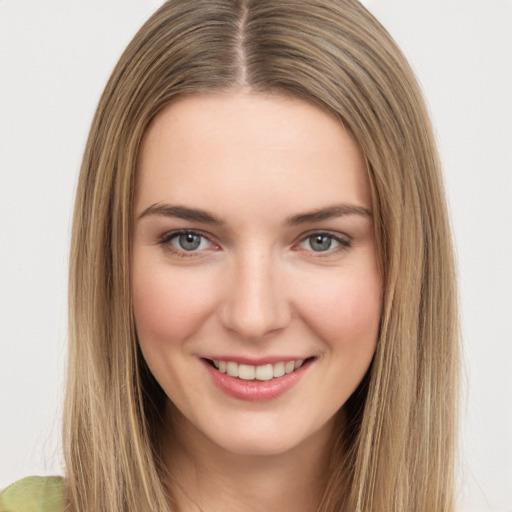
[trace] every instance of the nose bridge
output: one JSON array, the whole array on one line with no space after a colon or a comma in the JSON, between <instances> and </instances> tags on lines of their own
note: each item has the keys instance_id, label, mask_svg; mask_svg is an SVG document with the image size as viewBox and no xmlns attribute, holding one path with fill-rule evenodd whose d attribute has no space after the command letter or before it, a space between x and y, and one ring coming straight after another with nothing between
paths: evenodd
<instances>
[{"instance_id":1,"label":"nose bridge","mask_svg":"<svg viewBox=\"0 0 512 512\"><path fill-rule=\"evenodd\" d=\"M228 281L229 288L224 306L223 321L228 328L249 339L260 338L271 332L284 328L290 320L290 311L283 280L281 264L271 249L249 247L234 256L231 269L231 277Z\"/></svg>"}]
</instances>

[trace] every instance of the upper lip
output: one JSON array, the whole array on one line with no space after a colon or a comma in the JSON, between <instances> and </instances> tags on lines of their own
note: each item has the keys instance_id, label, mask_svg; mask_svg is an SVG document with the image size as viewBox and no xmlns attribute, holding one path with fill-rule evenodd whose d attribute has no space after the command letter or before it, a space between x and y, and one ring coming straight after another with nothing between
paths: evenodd
<instances>
[{"instance_id":1,"label":"upper lip","mask_svg":"<svg viewBox=\"0 0 512 512\"><path fill-rule=\"evenodd\" d=\"M311 358L311 356L273 356L251 357L230 355L228 356L222 355L208 356L204 356L203 359L206 359L218 361L234 362L239 364L243 364L255 366L260 366L268 364L272 364L280 362L285 362L301 360L305 360Z\"/></svg>"}]
</instances>

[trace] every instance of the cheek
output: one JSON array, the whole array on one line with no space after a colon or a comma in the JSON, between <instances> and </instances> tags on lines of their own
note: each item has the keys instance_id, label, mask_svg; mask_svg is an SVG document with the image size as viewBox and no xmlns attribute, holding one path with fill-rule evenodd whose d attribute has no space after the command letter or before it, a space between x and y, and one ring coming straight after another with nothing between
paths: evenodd
<instances>
[{"instance_id":1,"label":"cheek","mask_svg":"<svg viewBox=\"0 0 512 512\"><path fill-rule=\"evenodd\" d=\"M381 278L376 270L365 273L346 276L337 279L335 275L323 282L318 282L301 293L301 304L302 316L318 336L334 350L343 350L346 355L352 354L361 356L365 358L374 351L380 322L382 303L381 295L382 291Z\"/></svg>"},{"instance_id":2,"label":"cheek","mask_svg":"<svg viewBox=\"0 0 512 512\"><path fill-rule=\"evenodd\" d=\"M133 304L136 325L140 343L144 345L151 341L159 343L176 343L187 339L198 329L211 310L215 294L215 290L209 285L211 281L196 273L187 271L181 272L169 268L154 272L137 272L136 265L133 277Z\"/></svg>"}]
</instances>

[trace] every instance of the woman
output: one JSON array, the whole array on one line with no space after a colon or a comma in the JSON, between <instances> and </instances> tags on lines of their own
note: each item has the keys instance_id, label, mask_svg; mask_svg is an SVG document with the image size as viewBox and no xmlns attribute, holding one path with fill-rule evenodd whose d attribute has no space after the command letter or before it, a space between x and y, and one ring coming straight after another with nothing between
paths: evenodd
<instances>
[{"instance_id":1,"label":"woman","mask_svg":"<svg viewBox=\"0 0 512 512\"><path fill-rule=\"evenodd\" d=\"M48 500L66 500L70 510L359 510L450 510L452 506L457 367L456 297L451 246L438 161L426 111L413 75L395 44L374 18L356 1L258 2L169 1L141 29L122 56L100 101L85 153L76 201L70 272L70 348L64 434L67 471L65 482L46 481ZM28 500L27 483L2 499Z\"/></svg>"}]
</instances>

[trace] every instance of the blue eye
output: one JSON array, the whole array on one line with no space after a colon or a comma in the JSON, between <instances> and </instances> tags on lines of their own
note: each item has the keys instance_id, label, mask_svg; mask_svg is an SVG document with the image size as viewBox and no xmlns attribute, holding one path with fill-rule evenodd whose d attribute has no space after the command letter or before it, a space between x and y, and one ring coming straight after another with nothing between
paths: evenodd
<instances>
[{"instance_id":1,"label":"blue eye","mask_svg":"<svg viewBox=\"0 0 512 512\"><path fill-rule=\"evenodd\" d=\"M193 231L180 231L176 232L172 232L164 235L159 242L162 245L168 250L176 254L186 255L187 253L192 254L211 248L214 245L203 235Z\"/></svg>"},{"instance_id":2,"label":"blue eye","mask_svg":"<svg viewBox=\"0 0 512 512\"><path fill-rule=\"evenodd\" d=\"M202 236L194 233L186 233L177 235L173 238L171 243L176 246L186 251L193 251L199 248L202 240Z\"/></svg>"},{"instance_id":3,"label":"blue eye","mask_svg":"<svg viewBox=\"0 0 512 512\"><path fill-rule=\"evenodd\" d=\"M328 235L322 234L317 234L311 236L307 238L310 248L316 252L321 252L329 250L333 244L333 237Z\"/></svg>"},{"instance_id":4,"label":"blue eye","mask_svg":"<svg viewBox=\"0 0 512 512\"><path fill-rule=\"evenodd\" d=\"M300 248L317 253L331 253L350 247L350 241L344 239L329 233L313 233L303 239L299 245Z\"/></svg>"}]
</instances>

